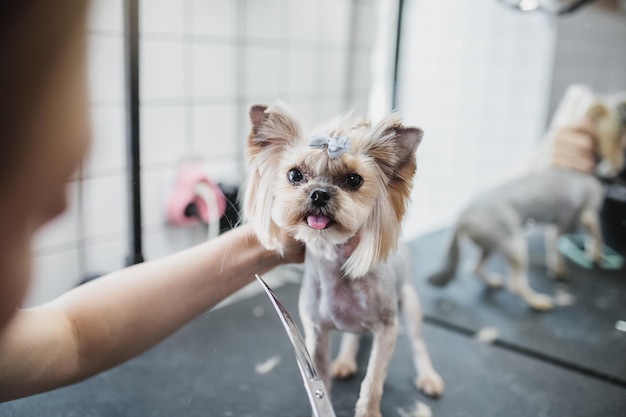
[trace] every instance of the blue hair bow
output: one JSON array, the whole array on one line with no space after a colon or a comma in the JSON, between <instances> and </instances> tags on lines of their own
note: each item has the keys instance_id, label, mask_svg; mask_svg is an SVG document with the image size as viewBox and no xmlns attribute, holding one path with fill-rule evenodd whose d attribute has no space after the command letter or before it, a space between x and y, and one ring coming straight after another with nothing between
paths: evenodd
<instances>
[{"instance_id":1,"label":"blue hair bow","mask_svg":"<svg viewBox=\"0 0 626 417\"><path fill-rule=\"evenodd\" d=\"M326 135L320 134L314 134L309 140L308 145L313 148L320 149L327 145L327 151L329 156L333 158L337 157L348 151L350 148L348 137L344 136L335 136L331 137Z\"/></svg>"}]
</instances>

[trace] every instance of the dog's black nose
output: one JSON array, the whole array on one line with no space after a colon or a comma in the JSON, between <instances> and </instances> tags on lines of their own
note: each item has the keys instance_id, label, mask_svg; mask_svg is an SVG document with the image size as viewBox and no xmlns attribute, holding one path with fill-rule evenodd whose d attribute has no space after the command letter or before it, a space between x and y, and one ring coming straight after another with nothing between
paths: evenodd
<instances>
[{"instance_id":1,"label":"dog's black nose","mask_svg":"<svg viewBox=\"0 0 626 417\"><path fill-rule=\"evenodd\" d=\"M317 207L321 207L325 205L330 198L331 197L329 193L325 190L321 189L314 189L310 194L310 198L313 205Z\"/></svg>"}]
</instances>

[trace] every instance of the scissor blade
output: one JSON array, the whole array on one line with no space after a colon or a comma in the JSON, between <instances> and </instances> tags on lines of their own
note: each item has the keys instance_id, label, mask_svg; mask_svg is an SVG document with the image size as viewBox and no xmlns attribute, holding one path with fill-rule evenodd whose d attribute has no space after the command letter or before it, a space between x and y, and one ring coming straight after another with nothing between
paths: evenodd
<instances>
[{"instance_id":1,"label":"scissor blade","mask_svg":"<svg viewBox=\"0 0 626 417\"><path fill-rule=\"evenodd\" d=\"M335 417L335 414L323 384L319 377L314 364L307 350L302 336L293 320L286 309L281 303L277 296L259 275L254 275L261 284L271 301L288 335L295 352L296 358L313 411L317 417Z\"/></svg>"},{"instance_id":2,"label":"scissor blade","mask_svg":"<svg viewBox=\"0 0 626 417\"><path fill-rule=\"evenodd\" d=\"M318 378L318 373L308 352L302 336L290 315L281 303L276 295L260 276L255 274L256 278L260 282L275 308L293 346L296 356L297 361L305 378L309 379L314 379Z\"/></svg>"}]
</instances>

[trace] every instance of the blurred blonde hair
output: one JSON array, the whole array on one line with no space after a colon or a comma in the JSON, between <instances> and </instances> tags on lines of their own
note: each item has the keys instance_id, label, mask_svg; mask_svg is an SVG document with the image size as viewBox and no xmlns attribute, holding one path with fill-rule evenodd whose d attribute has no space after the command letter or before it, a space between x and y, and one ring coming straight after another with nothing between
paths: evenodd
<instances>
[{"instance_id":1,"label":"blurred blonde hair","mask_svg":"<svg viewBox=\"0 0 626 417\"><path fill-rule=\"evenodd\" d=\"M88 0L2 0L0 7L0 184L11 179L11 173L20 163L23 152L31 146L24 132L29 123L32 123L34 111L48 80L51 70L57 63L64 50L76 36L85 36L86 16Z\"/></svg>"}]
</instances>

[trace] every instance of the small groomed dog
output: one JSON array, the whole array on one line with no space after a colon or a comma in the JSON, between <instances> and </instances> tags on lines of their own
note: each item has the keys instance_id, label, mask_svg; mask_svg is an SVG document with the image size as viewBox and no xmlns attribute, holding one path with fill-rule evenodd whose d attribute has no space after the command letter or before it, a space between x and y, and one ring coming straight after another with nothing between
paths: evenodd
<instances>
[{"instance_id":1,"label":"small groomed dog","mask_svg":"<svg viewBox=\"0 0 626 417\"><path fill-rule=\"evenodd\" d=\"M281 228L306 245L305 266L299 301L299 310L308 349L329 392L331 374L344 379L357 372L356 356L361 332L372 331L374 343L356 407L356 417L380 416L380 402L384 382L398 332L397 312L400 307L404 315L418 376L415 384L428 395L437 396L443 392L443 381L434 369L421 336L421 312L417 295L412 287L408 258L395 252L400 236L402 219L409 199L416 167L415 152L422 138L422 130L403 126L396 115L391 115L372 128L368 121L344 115L306 137L297 121L283 108L276 106L254 105L250 110L251 129L247 144L247 161L250 169L244 207L246 217L253 225L259 239L266 247L281 250L279 239ZM344 332L338 356L329 366L329 332L336 329Z\"/></svg>"},{"instance_id":2,"label":"small groomed dog","mask_svg":"<svg viewBox=\"0 0 626 417\"><path fill-rule=\"evenodd\" d=\"M459 239L467 236L480 250L480 256L474 272L488 286L493 288L501 286L501 277L483 270L485 262L492 253L502 254L510 268L508 285L511 292L519 296L534 310L548 310L553 308L554 303L551 297L536 292L528 285L527 270L527 247L523 231L524 223L532 219L536 224L546 226L546 257L549 270L556 278L565 275L564 261L556 246L558 235L571 232L579 224L589 236L586 246L589 256L597 263L601 260L603 243L599 223L598 214L604 199L604 192L601 183L592 175L565 169L547 168L530 173L499 185L476 198L459 215L450 242L444 268L428 278L431 285L442 286L448 284L454 276L459 262ZM596 97L590 102L580 98L591 94L579 86L572 86L561 104L561 118L574 107L584 105L583 118L568 126L560 126L556 134L580 134L592 136L593 150L598 163L597 168L605 176L614 176L620 172L624 164L624 149L626 141L626 100L606 100Z\"/></svg>"}]
</instances>

